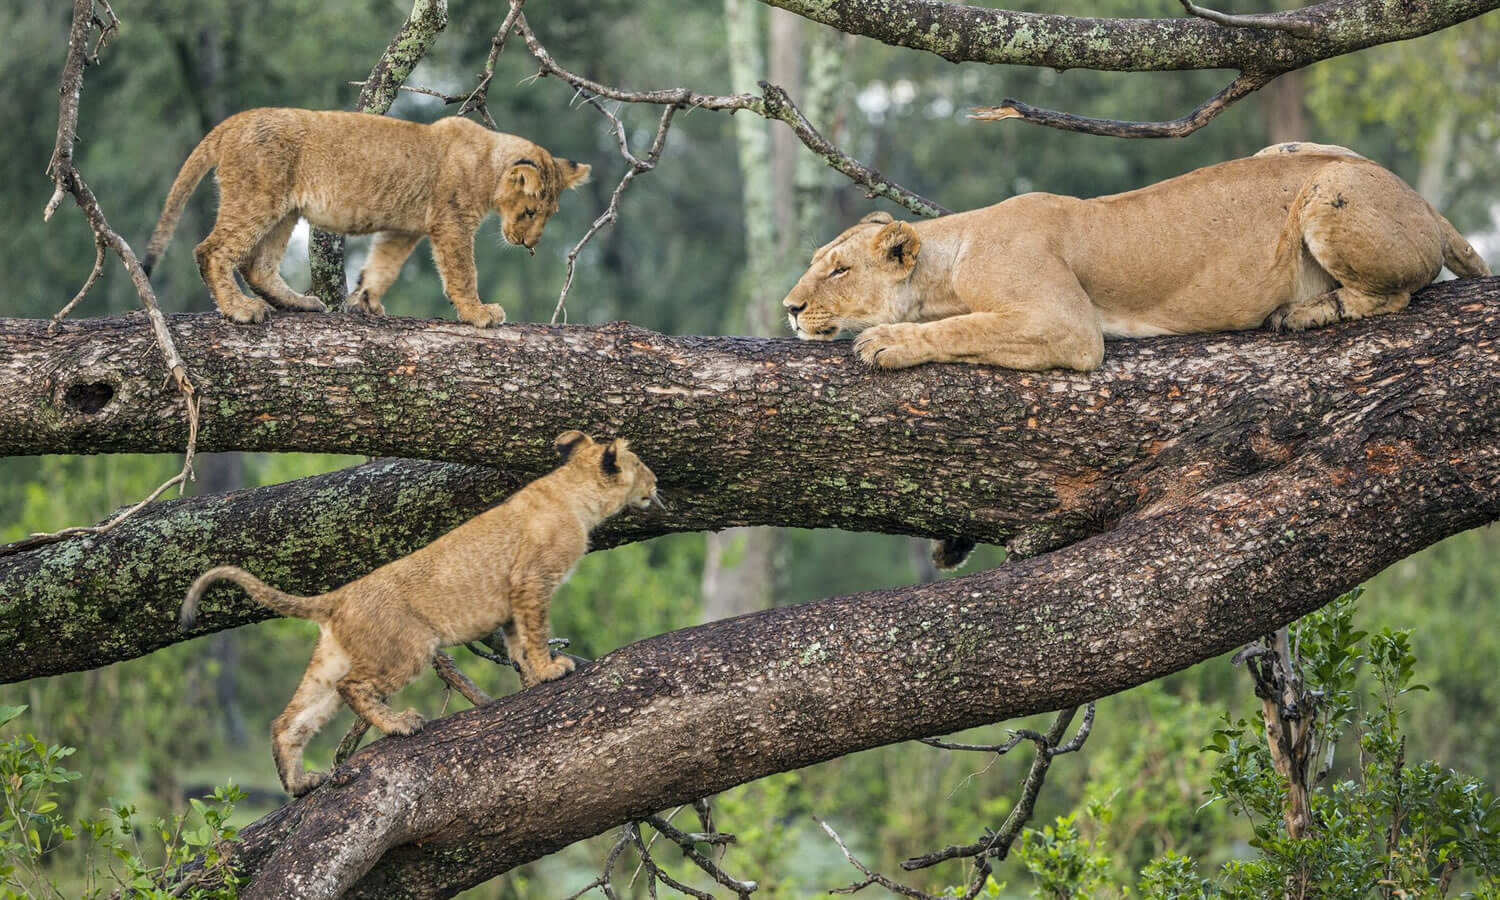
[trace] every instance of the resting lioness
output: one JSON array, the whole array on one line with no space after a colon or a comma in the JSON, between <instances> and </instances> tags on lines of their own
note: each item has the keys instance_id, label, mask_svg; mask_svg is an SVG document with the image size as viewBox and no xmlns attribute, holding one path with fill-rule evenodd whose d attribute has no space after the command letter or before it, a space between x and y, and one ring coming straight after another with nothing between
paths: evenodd
<instances>
[{"instance_id":1,"label":"resting lioness","mask_svg":"<svg viewBox=\"0 0 1500 900\"><path fill-rule=\"evenodd\" d=\"M1484 262L1450 224L1396 175L1343 147L1285 144L1126 193L1089 199L1039 193L1017 196L990 207L919 222L895 221L886 213L873 213L816 252L810 267L783 301L793 329L803 339L831 339L843 330L859 332L853 347L862 360L885 369L929 362L985 363L1030 370L1060 367L1089 371L1101 364L1105 339L1271 327L1295 330L1401 310L1413 292L1432 281L1445 263L1459 277L1489 274Z\"/></svg>"},{"instance_id":2,"label":"resting lioness","mask_svg":"<svg viewBox=\"0 0 1500 900\"><path fill-rule=\"evenodd\" d=\"M195 624L200 597L212 582L228 578L243 587L254 600L283 614L314 620L320 625L319 641L295 695L272 726L273 756L286 791L299 796L319 785L327 775L303 771L303 747L337 710L341 697L359 716L388 734L407 735L423 728L424 718L412 708L397 714L384 701L429 665L440 647L476 640L501 630L511 659L518 663L525 687L561 677L575 668L572 659L552 656L548 646L551 595L587 550L589 531L627 506L642 509L659 502L654 473L619 439L601 445L577 430L558 435L555 444L563 460L561 467L527 485L500 505L468 521L424 547L329 593L311 597L293 596L269 586L238 566L214 567L194 581L180 610L179 625L185 631Z\"/></svg>"},{"instance_id":3,"label":"resting lioness","mask_svg":"<svg viewBox=\"0 0 1500 900\"><path fill-rule=\"evenodd\" d=\"M429 235L444 290L464 322L483 327L504 323L503 307L479 302L472 245L477 228L492 210L501 214L505 240L533 249L558 204L560 191L585 183L591 166L553 157L547 150L522 137L491 131L469 120L449 116L430 125L359 113L262 107L235 114L214 128L192 151L172 185L142 265L147 275L166 247L191 193L207 172L217 166L220 201L215 227L195 251L199 268L221 312L236 323L264 321L272 306L293 310L325 310L318 298L294 292L281 278L278 266L299 216L314 225L345 234L375 234L368 260L345 306L357 311L384 314L381 299L420 240ZM262 299L244 295L233 281L236 268Z\"/></svg>"}]
</instances>

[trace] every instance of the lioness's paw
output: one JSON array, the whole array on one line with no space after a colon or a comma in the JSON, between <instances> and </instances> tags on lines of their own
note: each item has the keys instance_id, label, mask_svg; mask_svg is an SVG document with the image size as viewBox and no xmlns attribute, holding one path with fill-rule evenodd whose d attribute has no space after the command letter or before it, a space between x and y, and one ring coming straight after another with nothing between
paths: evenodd
<instances>
[{"instance_id":1,"label":"lioness's paw","mask_svg":"<svg viewBox=\"0 0 1500 900\"><path fill-rule=\"evenodd\" d=\"M408 709L393 718L390 723L392 727L387 732L388 734L402 736L414 734L422 730L425 725L425 720L422 715L413 709Z\"/></svg>"},{"instance_id":2,"label":"lioness's paw","mask_svg":"<svg viewBox=\"0 0 1500 900\"><path fill-rule=\"evenodd\" d=\"M506 321L506 315L502 306L498 304L478 304L471 307L459 310L459 316L463 322L482 328L498 326Z\"/></svg>"},{"instance_id":3,"label":"lioness's paw","mask_svg":"<svg viewBox=\"0 0 1500 900\"><path fill-rule=\"evenodd\" d=\"M873 366L887 369L909 367L926 361L926 356L917 346L914 326L909 323L897 323L872 326L859 334L854 341L854 350L861 360Z\"/></svg>"}]
</instances>

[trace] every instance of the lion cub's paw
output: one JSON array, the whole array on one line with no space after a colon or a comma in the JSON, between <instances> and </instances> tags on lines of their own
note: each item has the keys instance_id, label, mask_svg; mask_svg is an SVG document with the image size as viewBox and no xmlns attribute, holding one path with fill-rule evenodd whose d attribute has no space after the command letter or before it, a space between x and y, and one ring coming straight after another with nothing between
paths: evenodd
<instances>
[{"instance_id":1,"label":"lion cub's paw","mask_svg":"<svg viewBox=\"0 0 1500 900\"><path fill-rule=\"evenodd\" d=\"M326 782L329 777L328 773L318 772L303 772L300 777L293 779L286 787L291 796L299 798L311 792Z\"/></svg>"},{"instance_id":2,"label":"lion cub's paw","mask_svg":"<svg viewBox=\"0 0 1500 900\"><path fill-rule=\"evenodd\" d=\"M568 656L554 656L537 669L535 684L559 679L575 670L575 661Z\"/></svg>"},{"instance_id":3,"label":"lion cub's paw","mask_svg":"<svg viewBox=\"0 0 1500 900\"><path fill-rule=\"evenodd\" d=\"M224 315L232 321L242 324L258 324L264 322L272 312L272 305L257 297L241 296L240 302L235 304L233 308L220 308Z\"/></svg>"},{"instance_id":4,"label":"lion cub's paw","mask_svg":"<svg viewBox=\"0 0 1500 900\"><path fill-rule=\"evenodd\" d=\"M312 295L294 294L281 298L279 305L284 309L301 312L328 312L328 307L317 297Z\"/></svg>"},{"instance_id":5,"label":"lion cub's paw","mask_svg":"<svg viewBox=\"0 0 1500 900\"><path fill-rule=\"evenodd\" d=\"M414 734L422 730L425 725L425 718L414 709L407 709L402 713L393 717L390 723L392 727L387 730L387 734L401 736Z\"/></svg>"},{"instance_id":6,"label":"lion cub's paw","mask_svg":"<svg viewBox=\"0 0 1500 900\"><path fill-rule=\"evenodd\" d=\"M348 313L381 316L385 315L385 309L380 301L371 297L368 290L360 289L351 293L342 304L341 310Z\"/></svg>"},{"instance_id":7,"label":"lion cub's paw","mask_svg":"<svg viewBox=\"0 0 1500 900\"><path fill-rule=\"evenodd\" d=\"M854 351L862 361L873 366L887 369L908 367L927 361L927 356L917 348L914 327L911 323L880 324L866 329L857 336L854 342Z\"/></svg>"},{"instance_id":8,"label":"lion cub's paw","mask_svg":"<svg viewBox=\"0 0 1500 900\"><path fill-rule=\"evenodd\" d=\"M502 306L498 304L478 304L459 311L459 316L462 321L481 328L498 326L506 321L506 315Z\"/></svg>"}]
</instances>

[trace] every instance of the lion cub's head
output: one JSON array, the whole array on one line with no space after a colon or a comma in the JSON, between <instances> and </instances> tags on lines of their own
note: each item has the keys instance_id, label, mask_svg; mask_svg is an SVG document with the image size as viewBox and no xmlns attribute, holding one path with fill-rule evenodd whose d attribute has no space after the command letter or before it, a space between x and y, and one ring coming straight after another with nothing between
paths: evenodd
<instances>
[{"instance_id":1,"label":"lion cub's head","mask_svg":"<svg viewBox=\"0 0 1500 900\"><path fill-rule=\"evenodd\" d=\"M621 437L602 445L580 431L571 430L558 435L554 444L562 460L563 466L578 476L577 489L597 491L610 512L626 506L642 510L654 505L665 506L657 492L656 475L629 448L629 442Z\"/></svg>"},{"instance_id":2,"label":"lion cub's head","mask_svg":"<svg viewBox=\"0 0 1500 900\"><path fill-rule=\"evenodd\" d=\"M841 331L860 331L872 325L903 321L907 303L900 293L916 264L922 241L909 223L894 221L888 213L880 212L870 214L814 253L811 265L783 301L792 328L801 339L830 340Z\"/></svg>"},{"instance_id":3,"label":"lion cub's head","mask_svg":"<svg viewBox=\"0 0 1500 900\"><path fill-rule=\"evenodd\" d=\"M533 252L547 222L557 208L562 189L575 188L588 181L591 165L554 157L538 146L531 154L513 161L499 180L491 205L502 217L502 232L507 242L525 247Z\"/></svg>"}]
</instances>

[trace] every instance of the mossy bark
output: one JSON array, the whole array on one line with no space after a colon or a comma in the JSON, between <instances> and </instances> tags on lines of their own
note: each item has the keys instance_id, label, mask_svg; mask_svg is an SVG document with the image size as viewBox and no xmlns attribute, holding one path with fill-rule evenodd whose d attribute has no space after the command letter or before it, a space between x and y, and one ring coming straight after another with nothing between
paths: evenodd
<instances>
[{"instance_id":1,"label":"mossy bark","mask_svg":"<svg viewBox=\"0 0 1500 900\"><path fill-rule=\"evenodd\" d=\"M1028 373L953 365L877 374L855 364L846 343L663 336L636 328L508 326L490 333L451 323L290 315L259 327L236 326L211 315L174 317L176 340L204 392L200 450L317 450L417 457L498 467L388 460L275 488L157 503L104 538L79 538L0 558L0 639L17 651L0 658L0 682L89 667L147 653L177 640L174 612L193 576L218 563L242 564L289 591L326 590L414 549L551 466L551 438L568 427L628 436L658 474L673 509L657 516L621 516L600 532L597 547L669 532L746 525L829 527L930 536L966 536L1028 556L1105 532L1149 511L1174 508L1218 484L1287 466L1312 444L1391 424L1370 419L1395 403L1412 440L1446 429L1493 430L1485 403L1457 408L1446 398L1495 390L1498 280L1486 279L1430 287L1404 313L1288 337L1258 332L1111 343L1104 368L1095 373ZM144 320L133 316L71 323L49 338L44 321L0 320L0 453L175 451L184 437L179 395L167 387ZM231 627L264 617L242 594L221 586L207 597L204 629Z\"/></svg>"},{"instance_id":2,"label":"mossy bark","mask_svg":"<svg viewBox=\"0 0 1500 900\"><path fill-rule=\"evenodd\" d=\"M1282 73L1325 59L1384 43L1416 37L1449 27L1500 7L1500 0L1412 0L1398 3L1381 0L1331 0L1284 15L1314 25L1313 37L1303 37L1268 29L1227 27L1193 17L1170 19L1095 18L1023 12L957 4L939 0L761 0L820 23L890 44L932 52L947 60L1122 71L1144 71L1224 68L1257 73Z\"/></svg>"}]
</instances>

